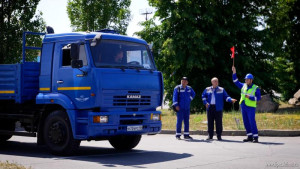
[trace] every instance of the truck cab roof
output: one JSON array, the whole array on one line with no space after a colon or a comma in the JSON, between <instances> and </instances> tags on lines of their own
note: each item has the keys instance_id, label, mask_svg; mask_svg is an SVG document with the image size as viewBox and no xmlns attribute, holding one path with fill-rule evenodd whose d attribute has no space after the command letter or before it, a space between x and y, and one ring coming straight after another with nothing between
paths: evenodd
<instances>
[{"instance_id":1,"label":"truck cab roof","mask_svg":"<svg viewBox=\"0 0 300 169\"><path fill-rule=\"evenodd\" d=\"M144 44L147 45L147 42L141 39L126 36L122 35L109 33L95 32L71 32L73 33L68 33L50 34L46 34L44 38L43 43L47 43L63 41L83 40L92 40L97 35L101 35L101 39L118 40L122 41L126 41Z\"/></svg>"}]
</instances>

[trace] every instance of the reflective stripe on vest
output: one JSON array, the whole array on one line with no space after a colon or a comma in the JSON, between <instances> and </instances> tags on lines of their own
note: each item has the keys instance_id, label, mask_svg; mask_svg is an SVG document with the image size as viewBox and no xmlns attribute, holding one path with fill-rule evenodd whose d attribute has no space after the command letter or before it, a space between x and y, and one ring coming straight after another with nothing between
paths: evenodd
<instances>
[{"instance_id":1,"label":"reflective stripe on vest","mask_svg":"<svg viewBox=\"0 0 300 169\"><path fill-rule=\"evenodd\" d=\"M250 96L254 96L255 98L255 93L258 86L257 86L253 84L253 85L247 92L247 84L244 84L244 85L241 90L241 96L239 104L241 104L244 99L245 101L246 106L252 107L256 107L256 105L257 101L253 101L248 98L244 97L246 96L246 94Z\"/></svg>"}]
</instances>

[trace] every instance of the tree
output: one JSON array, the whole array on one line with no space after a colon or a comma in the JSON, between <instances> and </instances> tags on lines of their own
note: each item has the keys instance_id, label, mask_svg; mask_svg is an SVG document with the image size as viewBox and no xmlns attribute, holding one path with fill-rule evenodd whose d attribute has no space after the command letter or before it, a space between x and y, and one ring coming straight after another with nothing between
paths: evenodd
<instances>
[{"instance_id":1,"label":"tree","mask_svg":"<svg viewBox=\"0 0 300 169\"><path fill-rule=\"evenodd\" d=\"M268 19L266 20L267 24L266 35L267 37L265 43L266 46L273 46L273 48L265 48L268 52L272 53L275 59L273 63L275 68L276 80L279 89L278 90L282 95L283 100L287 100L293 97L293 94L300 89L300 59L299 55L300 51L300 36L299 32L300 28L300 0L290 0L292 1L276 0L270 8L271 12L267 15Z\"/></svg>"},{"instance_id":2,"label":"tree","mask_svg":"<svg viewBox=\"0 0 300 169\"><path fill-rule=\"evenodd\" d=\"M295 84L295 88L293 88L291 92L292 92L289 96L289 98L292 98L293 94L300 89L300 43L300 31L299 33L300 27L300 0L296 0L288 14L291 22L290 37L287 41L287 50L290 54L290 58L293 63L294 75L295 76L294 81L296 85Z\"/></svg>"},{"instance_id":3,"label":"tree","mask_svg":"<svg viewBox=\"0 0 300 169\"><path fill-rule=\"evenodd\" d=\"M22 59L22 35L23 31L44 32L45 28L45 24L42 18L42 13L35 16L36 8L38 4L39 0L6 0L0 2L0 40L1 38L0 45L0 64L15 63L19 63ZM38 37L29 37L26 46L41 46L42 41L41 37L37 36ZM38 55L38 51L27 51L27 61L32 61L36 59Z\"/></svg>"},{"instance_id":4,"label":"tree","mask_svg":"<svg viewBox=\"0 0 300 169\"><path fill-rule=\"evenodd\" d=\"M221 87L222 85L232 97L239 98L240 92L234 85L231 79L232 70L231 72L232 61L230 58L230 47L235 46L237 50L235 64L237 68L237 74L242 82L245 75L250 72L255 75L255 83L261 87L263 93L271 93L276 86L273 66L270 62L274 60L272 55L263 50L262 45L265 35L265 31L256 28L264 23L259 20L260 16L265 16L269 9L264 7L271 6L271 0L252 0L248 1L212 0L163 0L149 0L150 5L156 8L155 16L161 21L161 25L155 25L152 19L141 24L146 27L137 34L149 42L153 42L153 50L158 68L163 72L165 85L165 89L167 94L166 99L171 100L174 86L179 83L182 76L187 76L191 85L195 90L197 94L195 101L192 102L192 109L197 112L205 107L202 104L201 94L205 87L210 86L210 79L215 76L219 78Z\"/></svg>"},{"instance_id":5,"label":"tree","mask_svg":"<svg viewBox=\"0 0 300 169\"><path fill-rule=\"evenodd\" d=\"M93 31L110 28L111 29L118 30L121 34L125 34L130 20L130 12L129 7L131 3L131 0L103 0L99 1L87 0L68 0L67 11L69 17L71 21L71 25L75 31Z\"/></svg>"}]
</instances>

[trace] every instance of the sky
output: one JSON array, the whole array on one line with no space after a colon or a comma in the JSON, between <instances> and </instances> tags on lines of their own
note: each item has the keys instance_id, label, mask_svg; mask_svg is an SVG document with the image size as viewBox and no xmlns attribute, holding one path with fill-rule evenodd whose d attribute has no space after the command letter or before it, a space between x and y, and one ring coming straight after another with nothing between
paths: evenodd
<instances>
[{"instance_id":1,"label":"sky","mask_svg":"<svg viewBox=\"0 0 300 169\"><path fill-rule=\"evenodd\" d=\"M69 0L41 0L38 5L37 8L37 12L40 11L43 13L43 17L45 22L47 26L50 26L54 28L55 33L61 33L72 32L71 24L67 14L67 8L66 10L67 2ZM131 4L130 8L131 12L131 20L127 29L127 35L132 36L133 36L133 33L142 30L142 27L138 25L139 22L144 21L145 21L145 15L140 15L140 10L146 9L147 8L151 8L148 4L148 0L131 0ZM149 17L153 17L153 14L149 15L147 16Z\"/></svg>"}]
</instances>

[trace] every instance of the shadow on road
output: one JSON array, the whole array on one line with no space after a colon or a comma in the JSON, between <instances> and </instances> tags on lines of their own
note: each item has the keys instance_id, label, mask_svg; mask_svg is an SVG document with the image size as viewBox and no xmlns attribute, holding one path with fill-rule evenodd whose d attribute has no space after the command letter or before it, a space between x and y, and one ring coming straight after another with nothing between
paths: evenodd
<instances>
[{"instance_id":1,"label":"shadow on road","mask_svg":"<svg viewBox=\"0 0 300 169\"><path fill-rule=\"evenodd\" d=\"M80 147L80 149L76 155L77 156L70 157L66 157L69 159L87 161L92 162L96 162L105 166L110 167L117 167L118 165L125 166L129 166L139 168L145 168L140 166L141 165L151 164L176 160L187 158L192 156L191 154L185 153L180 154L171 152L153 151L134 150L132 151L123 152L112 149L108 149L107 147L106 149L87 147ZM107 153L108 150L111 153Z\"/></svg>"},{"instance_id":2,"label":"shadow on road","mask_svg":"<svg viewBox=\"0 0 300 169\"><path fill-rule=\"evenodd\" d=\"M243 141L231 140L223 139L219 141L221 142L225 142L238 143L245 143Z\"/></svg>"},{"instance_id":3,"label":"shadow on road","mask_svg":"<svg viewBox=\"0 0 300 169\"><path fill-rule=\"evenodd\" d=\"M194 139L192 140L184 140L182 141L191 142L203 142L210 143L212 142L207 140L201 139Z\"/></svg>"},{"instance_id":4,"label":"shadow on road","mask_svg":"<svg viewBox=\"0 0 300 169\"><path fill-rule=\"evenodd\" d=\"M247 144L247 143L252 144L256 144L271 145L284 145L284 143L269 142L260 142L258 143L246 142L234 140L229 140L223 139L219 142L226 142L239 143L243 143Z\"/></svg>"},{"instance_id":5,"label":"shadow on road","mask_svg":"<svg viewBox=\"0 0 300 169\"><path fill-rule=\"evenodd\" d=\"M193 155L186 153L181 153L183 154L178 153L157 151L145 151L141 150L123 151L118 151L113 148L90 147L86 146L81 146L78 150L73 156L65 157L55 156L49 153L45 146L37 146L36 143L25 143L9 141L4 144L0 145L0 154L10 155L17 156L22 156L44 158L50 158L54 160L62 160L66 159L73 160L79 160L81 161L98 163L108 167L117 167L118 165L125 166L129 166L139 168L144 168L139 165L151 164L163 162L177 160L191 157Z\"/></svg>"},{"instance_id":6,"label":"shadow on road","mask_svg":"<svg viewBox=\"0 0 300 169\"><path fill-rule=\"evenodd\" d=\"M192 142L204 142L208 143L217 142L221 142L236 143L244 143L246 142L235 140L230 140L226 139L218 140L215 139L211 140L198 139L195 139L191 140L185 140L183 141ZM284 143L268 142L260 142L257 144L270 145L284 145ZM252 142L251 143L252 145Z\"/></svg>"},{"instance_id":7,"label":"shadow on road","mask_svg":"<svg viewBox=\"0 0 300 169\"><path fill-rule=\"evenodd\" d=\"M6 142L1 144L0 147L0 154L1 154L20 156L38 157L43 158L49 158L53 157L44 146L37 146L37 144L35 143L25 143L12 141L8 141Z\"/></svg>"},{"instance_id":8,"label":"shadow on road","mask_svg":"<svg viewBox=\"0 0 300 169\"><path fill-rule=\"evenodd\" d=\"M260 142L257 144L270 145L284 145L284 143L268 142Z\"/></svg>"},{"instance_id":9,"label":"shadow on road","mask_svg":"<svg viewBox=\"0 0 300 169\"><path fill-rule=\"evenodd\" d=\"M201 142L212 143L216 141L217 142L225 142L240 143L244 143L242 141L230 140L224 139L220 140L214 139L209 140L203 139L195 139L191 140L185 140L183 141L192 142Z\"/></svg>"}]
</instances>

